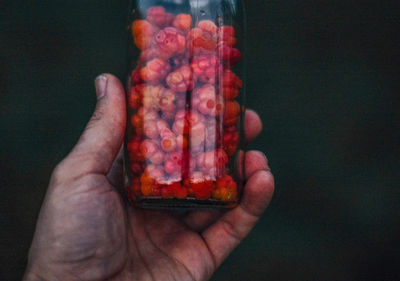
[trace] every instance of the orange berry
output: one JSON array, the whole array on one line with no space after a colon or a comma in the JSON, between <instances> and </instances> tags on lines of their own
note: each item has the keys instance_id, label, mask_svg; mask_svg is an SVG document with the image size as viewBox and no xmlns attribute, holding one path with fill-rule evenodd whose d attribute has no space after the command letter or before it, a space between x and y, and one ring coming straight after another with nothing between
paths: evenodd
<instances>
[{"instance_id":1,"label":"orange berry","mask_svg":"<svg viewBox=\"0 0 400 281\"><path fill-rule=\"evenodd\" d=\"M237 196L237 192L235 191L230 190L226 189L224 189L221 193L221 201L228 202L236 200Z\"/></svg>"},{"instance_id":2,"label":"orange berry","mask_svg":"<svg viewBox=\"0 0 400 281\"><path fill-rule=\"evenodd\" d=\"M153 179L150 177L149 176L147 173L143 173L140 179L140 181L142 184L143 185L153 185L154 183L154 179Z\"/></svg>"},{"instance_id":3,"label":"orange berry","mask_svg":"<svg viewBox=\"0 0 400 281\"><path fill-rule=\"evenodd\" d=\"M179 30L186 34L187 33L189 32L192 26L192 19L191 15L187 14L178 14L173 22L173 26Z\"/></svg>"},{"instance_id":4,"label":"orange berry","mask_svg":"<svg viewBox=\"0 0 400 281\"><path fill-rule=\"evenodd\" d=\"M143 196L148 196L152 195L153 191L153 185L151 184L142 184L141 187L141 191Z\"/></svg>"},{"instance_id":5,"label":"orange berry","mask_svg":"<svg viewBox=\"0 0 400 281\"><path fill-rule=\"evenodd\" d=\"M218 28L213 21L209 20L203 20L199 22L197 27L213 36L216 36L217 34Z\"/></svg>"},{"instance_id":6,"label":"orange berry","mask_svg":"<svg viewBox=\"0 0 400 281\"><path fill-rule=\"evenodd\" d=\"M143 119L137 114L133 114L131 118L131 122L134 127L139 128L143 126Z\"/></svg>"},{"instance_id":7,"label":"orange berry","mask_svg":"<svg viewBox=\"0 0 400 281\"><path fill-rule=\"evenodd\" d=\"M216 189L212 192L212 197L216 199L221 199L222 196L221 189L218 188Z\"/></svg>"},{"instance_id":8,"label":"orange berry","mask_svg":"<svg viewBox=\"0 0 400 281\"><path fill-rule=\"evenodd\" d=\"M152 45L153 36L156 31L156 28L149 22L145 20L135 20L132 24L132 33L136 45L139 49L144 50L148 48Z\"/></svg>"}]
</instances>

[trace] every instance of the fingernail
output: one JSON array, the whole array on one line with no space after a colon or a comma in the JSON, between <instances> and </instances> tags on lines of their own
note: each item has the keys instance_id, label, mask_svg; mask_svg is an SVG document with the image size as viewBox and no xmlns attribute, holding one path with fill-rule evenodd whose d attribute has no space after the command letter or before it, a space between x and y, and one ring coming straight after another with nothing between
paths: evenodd
<instances>
[{"instance_id":1,"label":"fingernail","mask_svg":"<svg viewBox=\"0 0 400 281\"><path fill-rule=\"evenodd\" d=\"M106 95L107 83L107 77L103 75L99 75L95 80L95 84L97 99L101 99L102 98Z\"/></svg>"}]
</instances>

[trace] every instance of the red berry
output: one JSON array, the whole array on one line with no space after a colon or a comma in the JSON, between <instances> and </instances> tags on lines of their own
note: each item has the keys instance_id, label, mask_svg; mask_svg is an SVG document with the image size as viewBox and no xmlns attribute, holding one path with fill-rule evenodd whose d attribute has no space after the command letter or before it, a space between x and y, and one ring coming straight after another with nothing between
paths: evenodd
<instances>
[{"instance_id":1,"label":"red berry","mask_svg":"<svg viewBox=\"0 0 400 281\"><path fill-rule=\"evenodd\" d=\"M144 50L151 47L153 40L153 38L154 34L159 30L149 22L145 20L135 20L132 24L132 34L134 38L135 42L136 45L139 49Z\"/></svg>"},{"instance_id":2,"label":"red berry","mask_svg":"<svg viewBox=\"0 0 400 281\"><path fill-rule=\"evenodd\" d=\"M189 49L191 53L197 54L204 53L211 53L215 51L217 43L216 37L200 28L194 28L188 33L187 37L188 43L188 49Z\"/></svg>"},{"instance_id":3,"label":"red berry","mask_svg":"<svg viewBox=\"0 0 400 281\"><path fill-rule=\"evenodd\" d=\"M174 20L174 16L171 14L166 12L165 8L161 6L154 6L150 8L149 8L147 12L147 20L151 23L159 26L162 27L170 25L173 20Z\"/></svg>"},{"instance_id":4,"label":"red berry","mask_svg":"<svg viewBox=\"0 0 400 281\"><path fill-rule=\"evenodd\" d=\"M220 90L222 90L223 95L225 99L234 100L239 94L239 90L242 86L242 82L238 76L236 74L229 70L225 70L222 77L221 77L219 85L220 85Z\"/></svg>"},{"instance_id":5,"label":"red berry","mask_svg":"<svg viewBox=\"0 0 400 281\"><path fill-rule=\"evenodd\" d=\"M142 142L141 143L141 139L142 138L135 136L131 142L127 143L127 149L129 152L129 157L131 161L137 161L139 162L144 161L144 157L141 151L140 147Z\"/></svg>"},{"instance_id":6,"label":"red berry","mask_svg":"<svg viewBox=\"0 0 400 281\"><path fill-rule=\"evenodd\" d=\"M142 94L142 100L143 108L146 112L146 114L143 114L143 119L150 120L148 119L154 120L158 118L158 114L156 112L159 108L159 102L162 94L165 89L164 87L160 86L152 86L148 85L143 87L141 92ZM154 111L155 115L151 115L150 116L149 111Z\"/></svg>"},{"instance_id":7,"label":"red berry","mask_svg":"<svg viewBox=\"0 0 400 281\"><path fill-rule=\"evenodd\" d=\"M178 95L176 101L176 107L178 111L186 109L187 104L186 97L187 99L186 95Z\"/></svg>"},{"instance_id":8,"label":"red berry","mask_svg":"<svg viewBox=\"0 0 400 281\"><path fill-rule=\"evenodd\" d=\"M161 190L162 187L159 185L157 184L153 186L153 190L152 195L155 196L161 196L161 192L162 188Z\"/></svg>"},{"instance_id":9,"label":"red berry","mask_svg":"<svg viewBox=\"0 0 400 281\"><path fill-rule=\"evenodd\" d=\"M225 167L228 161L228 157L224 150L220 149L216 149L215 152L216 164L220 166L221 167Z\"/></svg>"},{"instance_id":10,"label":"red berry","mask_svg":"<svg viewBox=\"0 0 400 281\"><path fill-rule=\"evenodd\" d=\"M221 132L224 131L220 127L220 122L215 119L216 118L210 117L212 118L208 118L208 119L205 125L206 125L206 136L204 145L207 150L213 150L218 147L220 147L222 142L221 139Z\"/></svg>"},{"instance_id":11,"label":"red berry","mask_svg":"<svg viewBox=\"0 0 400 281\"><path fill-rule=\"evenodd\" d=\"M142 162L132 162L130 166L131 170L132 173L138 175L139 175L143 172L144 168L144 166Z\"/></svg>"},{"instance_id":12,"label":"red berry","mask_svg":"<svg viewBox=\"0 0 400 281\"><path fill-rule=\"evenodd\" d=\"M178 135L185 135L189 133L189 126L188 122L184 119L175 119L175 121L172 128L173 132Z\"/></svg>"},{"instance_id":13,"label":"red berry","mask_svg":"<svg viewBox=\"0 0 400 281\"><path fill-rule=\"evenodd\" d=\"M202 182L200 182L192 184L192 189L195 195L196 199L201 200L206 200L210 198L213 190L215 188L214 183L210 180L205 180Z\"/></svg>"},{"instance_id":14,"label":"red berry","mask_svg":"<svg viewBox=\"0 0 400 281\"><path fill-rule=\"evenodd\" d=\"M166 172L180 179L182 174L185 177L195 169L196 165L196 160L192 157L186 152L177 150L179 151L172 152L167 154L165 160L164 168Z\"/></svg>"},{"instance_id":15,"label":"red berry","mask_svg":"<svg viewBox=\"0 0 400 281\"><path fill-rule=\"evenodd\" d=\"M170 72L171 68L169 64L163 60L158 58L155 58L148 62L147 62L146 66L141 69L140 71L140 75L141 77L146 83L157 84Z\"/></svg>"},{"instance_id":16,"label":"red berry","mask_svg":"<svg viewBox=\"0 0 400 281\"><path fill-rule=\"evenodd\" d=\"M210 35L213 38L215 38L217 35L218 28L213 21L209 20L203 20L199 22L197 26L199 28Z\"/></svg>"},{"instance_id":17,"label":"red berry","mask_svg":"<svg viewBox=\"0 0 400 281\"><path fill-rule=\"evenodd\" d=\"M161 110L163 114L172 116L175 114L176 110L176 106L174 102L175 102L176 98L176 94L172 91L164 88L164 90L159 100L159 107ZM171 119L172 117L171 118L167 118L167 119Z\"/></svg>"},{"instance_id":18,"label":"red berry","mask_svg":"<svg viewBox=\"0 0 400 281\"><path fill-rule=\"evenodd\" d=\"M136 85L136 86L129 89L128 100L128 104L131 109L133 109L137 110L142 104L142 100L143 96L142 93L144 85L142 84L138 84L140 85Z\"/></svg>"},{"instance_id":19,"label":"red berry","mask_svg":"<svg viewBox=\"0 0 400 281\"><path fill-rule=\"evenodd\" d=\"M175 174L181 172L183 164L183 153L180 151L175 151L177 152L172 152L166 155L166 160L164 166L165 171L170 174Z\"/></svg>"},{"instance_id":20,"label":"red berry","mask_svg":"<svg viewBox=\"0 0 400 281\"><path fill-rule=\"evenodd\" d=\"M155 58L157 58L158 54L157 50L153 47L145 50L142 50L139 60L140 64L144 64L149 61ZM140 79L143 81L141 78Z\"/></svg>"},{"instance_id":21,"label":"red berry","mask_svg":"<svg viewBox=\"0 0 400 281\"><path fill-rule=\"evenodd\" d=\"M173 182L167 185L168 188L175 198L182 199L186 198L188 194L187 190L183 185L182 187L181 182Z\"/></svg>"},{"instance_id":22,"label":"red berry","mask_svg":"<svg viewBox=\"0 0 400 281\"><path fill-rule=\"evenodd\" d=\"M145 158L148 158L152 156L157 152L159 151L157 143L153 140L145 140L141 143L140 147L140 151Z\"/></svg>"},{"instance_id":23,"label":"red berry","mask_svg":"<svg viewBox=\"0 0 400 281\"><path fill-rule=\"evenodd\" d=\"M185 34L189 32L192 26L192 19L191 15L187 14L178 14L172 24L173 26Z\"/></svg>"},{"instance_id":24,"label":"red berry","mask_svg":"<svg viewBox=\"0 0 400 281\"><path fill-rule=\"evenodd\" d=\"M239 103L235 101L231 101L227 100L225 104L225 108L224 117L225 119L236 118L240 115L240 111L241 111Z\"/></svg>"},{"instance_id":25,"label":"red berry","mask_svg":"<svg viewBox=\"0 0 400 281\"><path fill-rule=\"evenodd\" d=\"M176 138L177 148L179 150L186 150L188 146L188 142L186 137L182 135L178 135Z\"/></svg>"},{"instance_id":26,"label":"red berry","mask_svg":"<svg viewBox=\"0 0 400 281\"><path fill-rule=\"evenodd\" d=\"M166 136L162 138L161 143L161 148L166 152L171 152L175 150L177 146L176 138L171 136Z\"/></svg>"},{"instance_id":27,"label":"red berry","mask_svg":"<svg viewBox=\"0 0 400 281\"><path fill-rule=\"evenodd\" d=\"M145 158L151 162L152 163L158 165L162 164L164 160L164 154L159 148L157 143L153 140L144 140L141 145L140 148L141 152Z\"/></svg>"},{"instance_id":28,"label":"red berry","mask_svg":"<svg viewBox=\"0 0 400 281\"><path fill-rule=\"evenodd\" d=\"M199 80L205 83L207 83L214 84L216 81L218 76L221 71L221 68L219 60L215 55L201 55L193 58L193 60L191 66L195 75L199 78Z\"/></svg>"},{"instance_id":29,"label":"red berry","mask_svg":"<svg viewBox=\"0 0 400 281\"><path fill-rule=\"evenodd\" d=\"M167 27L158 32L155 37L155 46L158 52L158 56L162 58L167 59L177 54L181 54L185 52L186 48L186 40L184 36L175 28L171 27Z\"/></svg>"},{"instance_id":30,"label":"red berry","mask_svg":"<svg viewBox=\"0 0 400 281\"><path fill-rule=\"evenodd\" d=\"M190 152L193 156L194 157L197 159L197 158L200 154L205 152L206 150L205 144L204 146L202 142L200 145L196 146L191 146L190 148Z\"/></svg>"},{"instance_id":31,"label":"red berry","mask_svg":"<svg viewBox=\"0 0 400 281\"><path fill-rule=\"evenodd\" d=\"M231 132L225 130L223 137L223 147L226 152L230 157L234 155L236 152L240 141L239 134L236 130Z\"/></svg>"},{"instance_id":32,"label":"red berry","mask_svg":"<svg viewBox=\"0 0 400 281\"><path fill-rule=\"evenodd\" d=\"M172 198L174 194L173 193L173 192L169 186L167 185L165 185L161 190L161 195L163 199L167 199Z\"/></svg>"},{"instance_id":33,"label":"red berry","mask_svg":"<svg viewBox=\"0 0 400 281\"><path fill-rule=\"evenodd\" d=\"M170 160L166 160L164 166L164 170L169 174L176 174L174 173L179 172L178 168L180 167L174 162Z\"/></svg>"},{"instance_id":34,"label":"red berry","mask_svg":"<svg viewBox=\"0 0 400 281\"><path fill-rule=\"evenodd\" d=\"M231 101L227 100L225 104L224 121L224 125L227 127L233 126L237 125L237 121L238 122L241 110L240 105L235 101Z\"/></svg>"},{"instance_id":35,"label":"red berry","mask_svg":"<svg viewBox=\"0 0 400 281\"><path fill-rule=\"evenodd\" d=\"M193 92L192 107L198 109L199 112L205 115L215 116L223 112L224 105L223 100L220 96L216 95L216 90L214 86L210 84L206 84L202 87L197 89Z\"/></svg>"},{"instance_id":36,"label":"red berry","mask_svg":"<svg viewBox=\"0 0 400 281\"><path fill-rule=\"evenodd\" d=\"M233 46L236 44L235 31L233 27L231 26L221 26L218 31L218 40L219 42L222 41L226 42L228 45Z\"/></svg>"},{"instance_id":37,"label":"red berry","mask_svg":"<svg viewBox=\"0 0 400 281\"><path fill-rule=\"evenodd\" d=\"M188 196L188 192L186 188L184 187L180 187L179 189L175 189L174 194L177 199L184 199Z\"/></svg>"},{"instance_id":38,"label":"red berry","mask_svg":"<svg viewBox=\"0 0 400 281\"><path fill-rule=\"evenodd\" d=\"M165 174L163 170L162 166L156 165L148 165L145 172L148 173L149 176L157 182L159 183L163 181L164 179Z\"/></svg>"},{"instance_id":39,"label":"red berry","mask_svg":"<svg viewBox=\"0 0 400 281\"><path fill-rule=\"evenodd\" d=\"M141 83L145 82L141 79L140 74L140 68L135 68L137 69L134 69L131 75L131 81L133 85L143 84Z\"/></svg>"},{"instance_id":40,"label":"red berry","mask_svg":"<svg viewBox=\"0 0 400 281\"><path fill-rule=\"evenodd\" d=\"M131 124L136 128L141 128L143 125L143 119L138 115L140 114L135 114L131 116Z\"/></svg>"},{"instance_id":41,"label":"red berry","mask_svg":"<svg viewBox=\"0 0 400 281\"><path fill-rule=\"evenodd\" d=\"M189 141L191 146L195 147L200 145L204 142L205 138L205 126L203 122L198 122L198 123L191 125L189 131L189 137L188 135Z\"/></svg>"},{"instance_id":42,"label":"red berry","mask_svg":"<svg viewBox=\"0 0 400 281\"><path fill-rule=\"evenodd\" d=\"M169 26L172 25L173 22L175 18L175 15L171 13L166 13L165 24L165 26Z\"/></svg>"},{"instance_id":43,"label":"red berry","mask_svg":"<svg viewBox=\"0 0 400 281\"><path fill-rule=\"evenodd\" d=\"M237 49L232 47L228 44L226 42L222 41L223 42L218 43L217 49L217 53L219 57L224 63L225 67L230 68L232 67L242 59L242 55L240 51Z\"/></svg>"},{"instance_id":44,"label":"red berry","mask_svg":"<svg viewBox=\"0 0 400 281\"><path fill-rule=\"evenodd\" d=\"M152 120L145 122L144 123L143 128L143 132L145 136L151 139L156 139L159 137L159 133L156 125L156 121Z\"/></svg>"},{"instance_id":45,"label":"red berry","mask_svg":"<svg viewBox=\"0 0 400 281\"><path fill-rule=\"evenodd\" d=\"M158 132L161 137L162 137L166 136L165 132L168 131L170 131L169 125L165 120L161 120L161 119L156 122L156 127ZM173 134L172 131L171 134Z\"/></svg>"},{"instance_id":46,"label":"red berry","mask_svg":"<svg viewBox=\"0 0 400 281\"><path fill-rule=\"evenodd\" d=\"M228 175L226 175L222 177L217 179L216 184L216 192L213 193L213 197L217 199L219 199L226 202L233 201L237 199L237 185L235 181Z\"/></svg>"},{"instance_id":47,"label":"red berry","mask_svg":"<svg viewBox=\"0 0 400 281\"><path fill-rule=\"evenodd\" d=\"M173 125L173 130L176 135L188 135L188 140L192 146L198 146L204 141L205 137L205 130L204 119L201 115L194 111L188 112L190 111L182 110L177 113L175 117L175 121Z\"/></svg>"},{"instance_id":48,"label":"red berry","mask_svg":"<svg viewBox=\"0 0 400 281\"><path fill-rule=\"evenodd\" d=\"M212 178L215 178L220 175L225 173L224 172L225 168L228 161L228 157L224 150L220 149L216 149L215 151L206 152L202 154L199 155L197 159L197 166L200 171Z\"/></svg>"},{"instance_id":49,"label":"red berry","mask_svg":"<svg viewBox=\"0 0 400 281\"><path fill-rule=\"evenodd\" d=\"M164 154L161 150L157 150L159 151L156 151L153 155L148 158L148 160L152 163L157 165L161 165L163 163L164 159Z\"/></svg>"},{"instance_id":50,"label":"red berry","mask_svg":"<svg viewBox=\"0 0 400 281\"><path fill-rule=\"evenodd\" d=\"M175 117L175 121L172 128L174 133L177 135L185 135L189 133L190 131L191 126L192 126L198 123L201 119L201 118L198 113L195 112L191 112L187 110L181 110L176 113Z\"/></svg>"},{"instance_id":51,"label":"red berry","mask_svg":"<svg viewBox=\"0 0 400 281\"><path fill-rule=\"evenodd\" d=\"M166 81L168 85L173 91L178 92L184 92L191 91L194 87L195 82L196 84L196 78L194 77L192 69L188 66L185 65L176 70L177 71L172 72L167 76Z\"/></svg>"},{"instance_id":52,"label":"red berry","mask_svg":"<svg viewBox=\"0 0 400 281\"><path fill-rule=\"evenodd\" d=\"M200 172L193 172L195 173L191 173L190 177L184 180L184 183L188 190L188 194L196 197L196 199L201 200L206 200L210 198L213 190L215 187L214 183L210 180L206 179L206 177Z\"/></svg>"},{"instance_id":53,"label":"red berry","mask_svg":"<svg viewBox=\"0 0 400 281\"><path fill-rule=\"evenodd\" d=\"M159 116L157 112L153 109L148 109L144 107L140 107L137 113L141 118L142 118L144 122L147 122L152 120L154 121L159 119Z\"/></svg>"},{"instance_id":54,"label":"red berry","mask_svg":"<svg viewBox=\"0 0 400 281\"><path fill-rule=\"evenodd\" d=\"M190 125L192 125L196 124L200 122L204 122L205 119L204 118L202 115L195 111L188 111L188 114L185 114L185 118L186 118Z\"/></svg>"},{"instance_id":55,"label":"red berry","mask_svg":"<svg viewBox=\"0 0 400 281\"><path fill-rule=\"evenodd\" d=\"M139 178L133 178L130 186L128 189L128 191L130 191L135 195L140 195L141 191L141 183Z\"/></svg>"}]
</instances>

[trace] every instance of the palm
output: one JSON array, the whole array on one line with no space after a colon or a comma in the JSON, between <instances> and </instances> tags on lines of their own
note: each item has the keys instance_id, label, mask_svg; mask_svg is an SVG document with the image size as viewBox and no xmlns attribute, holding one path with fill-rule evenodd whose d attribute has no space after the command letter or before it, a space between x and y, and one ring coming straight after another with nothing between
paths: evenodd
<instances>
[{"instance_id":1,"label":"palm","mask_svg":"<svg viewBox=\"0 0 400 281\"><path fill-rule=\"evenodd\" d=\"M207 247L204 241L199 234L189 229L186 225L169 213L164 211L159 211L155 212L140 210L132 210L130 213L130 227L128 231L130 239L130 255L128 258L128 263L122 275L128 280L132 280L133 277L143 280L137 273L155 280L204 280L214 271L215 267L212 256Z\"/></svg>"},{"instance_id":2,"label":"palm","mask_svg":"<svg viewBox=\"0 0 400 281\"><path fill-rule=\"evenodd\" d=\"M115 280L140 280L144 277L156 280L202 280L209 276L214 271L216 266L212 254L209 250L199 231L217 217L219 212L211 211L187 213L184 217L173 212L167 211L153 211L134 208L115 198L116 192L107 193L108 202L102 210L102 217L111 219L107 224L109 228L101 237L107 236L114 229L118 230L121 243L114 244L113 238L107 241L107 247L115 252L105 259L103 263L115 265L103 276L115 276ZM108 178L114 186L113 190L122 188L122 168L119 159L114 164ZM124 258L117 254L124 250L128 249ZM93 194L102 198L104 193ZM124 210L125 215L120 214L120 209ZM93 270L102 272L101 267ZM201 219L193 220L193 216ZM91 198L97 201L101 198ZM99 248L103 245L93 245ZM87 212L93 212L89 208ZM104 224L100 220L98 224Z\"/></svg>"}]
</instances>

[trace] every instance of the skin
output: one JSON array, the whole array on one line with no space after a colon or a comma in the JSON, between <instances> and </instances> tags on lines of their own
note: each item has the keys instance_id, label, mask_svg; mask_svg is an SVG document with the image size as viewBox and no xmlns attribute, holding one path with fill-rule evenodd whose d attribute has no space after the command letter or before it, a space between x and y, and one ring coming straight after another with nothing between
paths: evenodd
<instances>
[{"instance_id":1,"label":"skin","mask_svg":"<svg viewBox=\"0 0 400 281\"><path fill-rule=\"evenodd\" d=\"M70 153L54 170L37 224L36 230L29 254L29 261L24 280L97 280L177 280L181 281L198 280L208 280L230 253L249 233L270 202L274 189L274 180L265 157L260 151L250 151L245 154L246 169L245 174L246 184L241 204L234 209L225 212L216 210L208 211L192 211L181 215L170 211L156 211L137 209L125 204L118 191L123 187L121 179L123 178L121 150L125 129L125 96L122 84L117 78L109 74L104 74L96 82L98 100L95 112L77 144ZM246 116L246 137L249 142L261 132L262 126L260 119L255 112L248 110Z\"/></svg>"}]
</instances>

